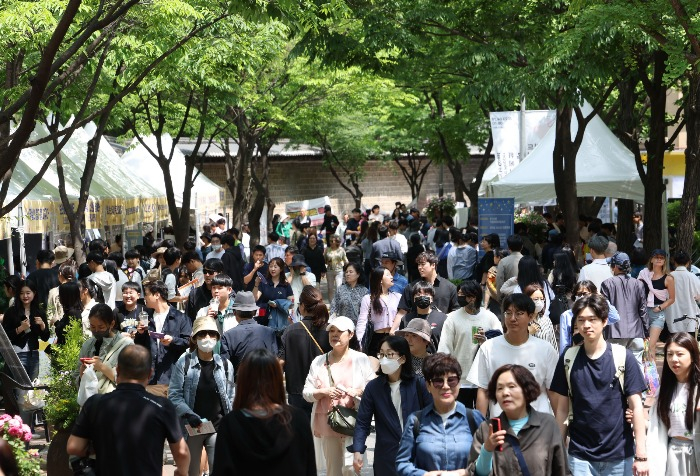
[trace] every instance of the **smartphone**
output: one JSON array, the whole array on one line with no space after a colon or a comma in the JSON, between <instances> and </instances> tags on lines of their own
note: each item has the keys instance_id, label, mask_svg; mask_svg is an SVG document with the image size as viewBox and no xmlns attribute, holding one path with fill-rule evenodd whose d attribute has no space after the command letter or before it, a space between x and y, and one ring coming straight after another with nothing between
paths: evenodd
<instances>
[{"instance_id":1,"label":"smartphone","mask_svg":"<svg viewBox=\"0 0 700 476\"><path fill-rule=\"evenodd\" d=\"M259 279L260 277L261 283L262 284L267 284L267 281L265 277L262 273L258 271L256 274Z\"/></svg>"},{"instance_id":2,"label":"smartphone","mask_svg":"<svg viewBox=\"0 0 700 476\"><path fill-rule=\"evenodd\" d=\"M491 418L490 421L493 428L493 432L495 433L502 430L500 419L498 418ZM503 451L503 449L502 445L498 445L496 448L497 451Z\"/></svg>"},{"instance_id":3,"label":"smartphone","mask_svg":"<svg viewBox=\"0 0 700 476\"><path fill-rule=\"evenodd\" d=\"M84 363L88 361L90 361L94 358L88 357L82 357L81 356L80 361Z\"/></svg>"},{"instance_id":4,"label":"smartphone","mask_svg":"<svg viewBox=\"0 0 700 476\"><path fill-rule=\"evenodd\" d=\"M149 336L153 339L162 339L166 336L165 335L164 333L153 332L149 332Z\"/></svg>"}]
</instances>

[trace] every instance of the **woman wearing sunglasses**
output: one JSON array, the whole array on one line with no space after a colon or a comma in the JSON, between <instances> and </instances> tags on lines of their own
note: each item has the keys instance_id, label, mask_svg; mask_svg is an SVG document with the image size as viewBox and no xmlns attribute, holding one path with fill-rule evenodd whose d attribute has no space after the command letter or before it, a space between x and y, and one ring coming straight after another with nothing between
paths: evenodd
<instances>
[{"instance_id":1,"label":"woman wearing sunglasses","mask_svg":"<svg viewBox=\"0 0 700 476\"><path fill-rule=\"evenodd\" d=\"M359 407L354 436L351 450L354 454L353 466L357 474L360 474L363 464L363 455L366 450L366 440L370 432L370 427L374 416L376 431L376 440L373 470L375 476L393 476L397 475L395 462L402 432L406 422L412 413L422 409L432 402L431 396L427 390L423 379L416 376L412 369L410 348L406 338L399 336L389 336L384 341L377 356L381 368L379 377L369 382L366 387Z\"/></svg>"},{"instance_id":2,"label":"woman wearing sunglasses","mask_svg":"<svg viewBox=\"0 0 700 476\"><path fill-rule=\"evenodd\" d=\"M455 358L442 352L426 357L423 367L423 374L427 382L428 389L433 399L433 403L410 416L405 426L396 460L397 473L402 476L416 476L420 475L433 476L461 476L466 475L467 464L474 433L484 419L479 412L467 408L456 400L460 385L461 367Z\"/></svg>"},{"instance_id":3,"label":"woman wearing sunglasses","mask_svg":"<svg viewBox=\"0 0 700 476\"><path fill-rule=\"evenodd\" d=\"M168 397L175 406L183 425L188 425L194 429L202 429L201 424L206 421L211 422L216 431L224 416L231 411L234 391L233 366L214 352L214 348L221 338L215 320L207 316L196 318L193 325L190 349L181 356L174 366L169 384ZM206 449L209 468L213 468L216 432L204 432L200 435L191 436L183 430L191 456L188 476L198 476L202 474L200 463L203 448Z\"/></svg>"},{"instance_id":4,"label":"woman wearing sunglasses","mask_svg":"<svg viewBox=\"0 0 700 476\"><path fill-rule=\"evenodd\" d=\"M567 458L563 440L556 421L552 415L534 410L530 404L536 400L541 391L540 385L530 371L519 365L508 364L496 369L488 385L488 398L497 403L503 411L497 418L482 423L475 436L469 459L468 474L477 476L523 474L543 476L563 476L569 474Z\"/></svg>"}]
</instances>

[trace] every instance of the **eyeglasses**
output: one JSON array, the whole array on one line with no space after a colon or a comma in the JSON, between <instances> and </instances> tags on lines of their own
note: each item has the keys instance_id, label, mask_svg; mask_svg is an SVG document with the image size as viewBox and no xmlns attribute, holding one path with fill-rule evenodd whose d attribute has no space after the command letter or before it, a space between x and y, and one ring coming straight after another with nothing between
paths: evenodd
<instances>
[{"instance_id":1,"label":"eyeglasses","mask_svg":"<svg viewBox=\"0 0 700 476\"><path fill-rule=\"evenodd\" d=\"M515 316L515 317L519 319L525 317L529 317L526 311L518 311L514 313L511 311L506 311L503 315L507 318L511 318Z\"/></svg>"},{"instance_id":2,"label":"eyeglasses","mask_svg":"<svg viewBox=\"0 0 700 476\"><path fill-rule=\"evenodd\" d=\"M385 354L380 352L381 353L378 353L376 357L379 359L381 359L385 357L393 360L394 359L399 357L400 356L398 353L394 352L389 352Z\"/></svg>"},{"instance_id":3,"label":"eyeglasses","mask_svg":"<svg viewBox=\"0 0 700 476\"><path fill-rule=\"evenodd\" d=\"M442 388L445 382L445 378L441 377L437 377L439 378L434 378L430 379L430 383L432 384L434 388ZM456 376L447 377L447 385L451 388L458 386L460 381L460 378Z\"/></svg>"},{"instance_id":4,"label":"eyeglasses","mask_svg":"<svg viewBox=\"0 0 700 476\"><path fill-rule=\"evenodd\" d=\"M219 272L211 269L205 269L207 268L203 269L203 274L214 275L218 273Z\"/></svg>"}]
</instances>

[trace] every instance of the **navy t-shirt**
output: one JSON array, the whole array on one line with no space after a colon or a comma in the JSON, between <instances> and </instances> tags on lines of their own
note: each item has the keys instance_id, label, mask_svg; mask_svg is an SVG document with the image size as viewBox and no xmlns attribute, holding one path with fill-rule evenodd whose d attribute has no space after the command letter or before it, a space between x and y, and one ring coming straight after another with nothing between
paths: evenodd
<instances>
[{"instance_id":1,"label":"navy t-shirt","mask_svg":"<svg viewBox=\"0 0 700 476\"><path fill-rule=\"evenodd\" d=\"M258 306L267 306L269 301L287 299L291 296L293 296L293 292L291 287L285 280L284 276L282 276L281 280L277 286L274 286L272 282L263 283L261 282L259 286L259 290L261 294L260 298L257 302Z\"/></svg>"},{"instance_id":2,"label":"navy t-shirt","mask_svg":"<svg viewBox=\"0 0 700 476\"><path fill-rule=\"evenodd\" d=\"M646 391L646 385L639 364L630 351L626 351L624 386L624 396L621 390L619 380L615 378L615 367L610 342L606 350L599 358L592 361L581 347L572 366L571 379L573 407L573 421L569 425L570 442L569 447L569 454L578 458L593 462L620 460L634 456L634 440L631 425L625 422L626 397ZM561 395L568 396L568 388L564 363L565 354L561 354L549 389Z\"/></svg>"}]
</instances>

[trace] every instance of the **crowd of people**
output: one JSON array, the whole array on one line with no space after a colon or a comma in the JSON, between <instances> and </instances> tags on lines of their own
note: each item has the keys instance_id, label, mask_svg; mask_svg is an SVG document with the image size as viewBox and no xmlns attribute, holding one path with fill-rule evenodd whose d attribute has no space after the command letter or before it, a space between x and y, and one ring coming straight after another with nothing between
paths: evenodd
<instances>
[{"instance_id":1,"label":"crowd of people","mask_svg":"<svg viewBox=\"0 0 700 476\"><path fill-rule=\"evenodd\" d=\"M655 250L634 277L630 256L615 249L613 236L593 221L573 246L562 241L563 221L553 218L545 246L535 245L525 226L518 223L502 249L498 234L480 234L474 226L457 229L451 216L429 225L417 210L398 205L392 214L383 215L378 207L338 219L327 206L322 225L312 226L304 209L297 218L276 217L266 245L244 246L237 229L212 228L184 246L184 253L167 238L153 247L114 252L103 239L89 242L86 263L78 267L70 260L71 250L62 246L37 254L37 269L25 280L10 276L4 286L14 300L1 322L31 379L38 374L38 342L55 335L54 346L65 343L65 327L72 321L80 322L86 336L75 368L78 382L90 365L98 378L97 394L85 402L67 447L76 465L92 461L101 474L161 474L163 445L167 439L179 474L314 474L324 469L329 476L351 475L367 467L367 438L375 431L374 475L700 475L700 466L694 458L695 409L699 407L700 355L694 336L696 321L679 317L698 314L700 283L686 251ZM659 395L649 394L644 361L654 361L658 349L664 359ZM144 458L113 460L116 454L138 451ZM327 300L319 288L323 279L327 284Z\"/></svg>"}]
</instances>

